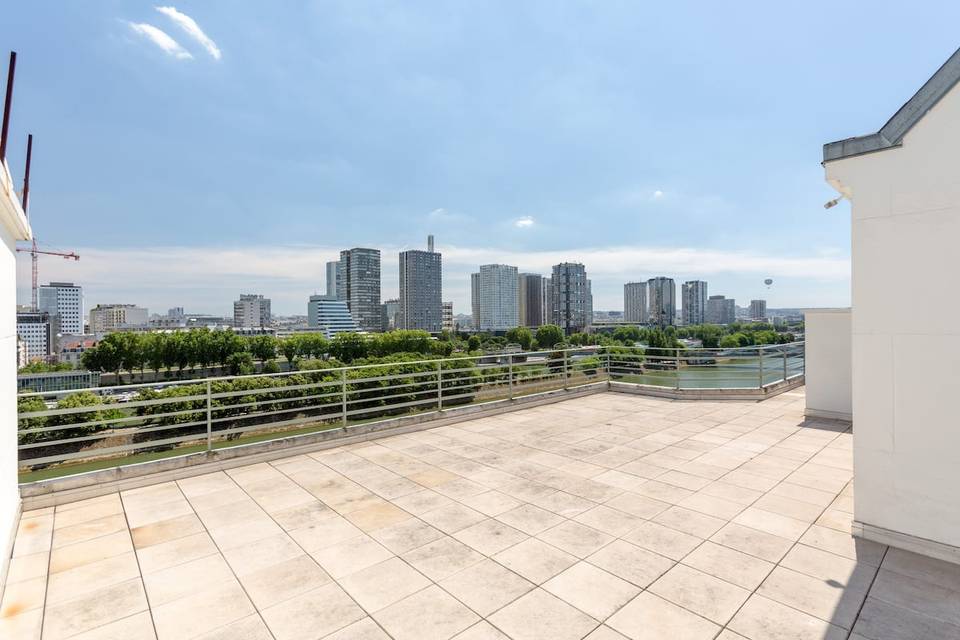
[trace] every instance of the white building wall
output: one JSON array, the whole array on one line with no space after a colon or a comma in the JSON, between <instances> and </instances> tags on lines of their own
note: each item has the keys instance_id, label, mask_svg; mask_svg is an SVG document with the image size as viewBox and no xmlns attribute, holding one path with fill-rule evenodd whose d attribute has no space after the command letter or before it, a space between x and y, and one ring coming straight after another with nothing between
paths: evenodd
<instances>
[{"instance_id":1,"label":"white building wall","mask_svg":"<svg viewBox=\"0 0 960 640\"><path fill-rule=\"evenodd\" d=\"M852 420L851 326L851 313L849 309L805 311L805 343L806 416L845 420Z\"/></svg>"},{"instance_id":2,"label":"white building wall","mask_svg":"<svg viewBox=\"0 0 960 640\"><path fill-rule=\"evenodd\" d=\"M0 160L0 595L3 591L20 505L17 471L17 397L16 270L15 240L29 240L31 236L29 226L17 199L9 173Z\"/></svg>"},{"instance_id":3,"label":"white building wall","mask_svg":"<svg viewBox=\"0 0 960 640\"><path fill-rule=\"evenodd\" d=\"M852 201L852 396L856 485L855 526L865 537L882 538L884 529L926 542L926 552L945 544L960 549L960 413L955 398L960 388L960 297L949 288L960 268L957 240L960 234L960 92L956 86L905 136L902 146L825 163L827 180ZM911 300L928 302L927 306L905 303L895 291L909 291Z\"/></svg>"}]
</instances>

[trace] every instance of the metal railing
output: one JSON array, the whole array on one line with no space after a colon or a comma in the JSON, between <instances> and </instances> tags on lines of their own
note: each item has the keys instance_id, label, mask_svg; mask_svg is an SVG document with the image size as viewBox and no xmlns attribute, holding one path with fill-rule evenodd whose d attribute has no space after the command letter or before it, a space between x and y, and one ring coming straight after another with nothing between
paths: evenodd
<instances>
[{"instance_id":1,"label":"metal railing","mask_svg":"<svg viewBox=\"0 0 960 640\"><path fill-rule=\"evenodd\" d=\"M18 432L21 480L27 481L339 428L390 418L443 411L459 406L491 402L508 402L523 396L610 380L678 389L759 389L803 374L803 342L783 345L729 349L658 349L639 347L587 347L519 353L412 360L245 376L234 376L92 388L78 391L54 391L19 394Z\"/></svg>"}]
</instances>

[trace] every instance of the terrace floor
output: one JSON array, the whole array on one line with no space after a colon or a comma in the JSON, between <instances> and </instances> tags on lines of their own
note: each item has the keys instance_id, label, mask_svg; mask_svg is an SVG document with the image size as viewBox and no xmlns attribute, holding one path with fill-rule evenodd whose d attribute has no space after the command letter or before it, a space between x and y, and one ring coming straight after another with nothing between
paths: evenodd
<instances>
[{"instance_id":1,"label":"terrace floor","mask_svg":"<svg viewBox=\"0 0 960 640\"><path fill-rule=\"evenodd\" d=\"M852 538L851 434L833 425L803 420L803 389L761 402L683 402L607 393L186 479L28 513L22 517L0 615L0 638L27 639L240 639L554 640L579 639L869 639L960 638L960 567Z\"/></svg>"}]
</instances>

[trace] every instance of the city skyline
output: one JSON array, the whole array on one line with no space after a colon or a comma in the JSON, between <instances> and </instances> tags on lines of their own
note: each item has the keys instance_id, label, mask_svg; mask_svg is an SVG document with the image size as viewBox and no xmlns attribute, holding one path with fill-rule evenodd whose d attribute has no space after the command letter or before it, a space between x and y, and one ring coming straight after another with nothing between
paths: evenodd
<instances>
[{"instance_id":1,"label":"city skyline","mask_svg":"<svg viewBox=\"0 0 960 640\"><path fill-rule=\"evenodd\" d=\"M467 307L470 268L501 261L535 273L566 259L590 264L597 308L613 308L623 282L665 272L678 281L702 277L741 300L758 296L753 284L769 276L779 283L768 295L772 306L844 306L849 304L849 208L845 202L827 212L821 206L836 195L821 181L820 144L883 123L911 88L887 81L893 68L898 79L929 75L955 47L949 26L960 8L944 5L941 21L901 15L890 7L828 6L833 20L855 20L862 28L839 44L829 37L817 2L790 15L797 29L771 39L766 12L706 6L692 14L672 5L581 7L534 3L511 12L510 37L504 42L500 7L394 7L387 21L363 6L333 2L262 15L250 6L233 6L228 17L213 4L184 8L218 46L216 58L181 35L185 56L169 55L130 26L146 22L177 31L150 6L100 4L61 7L53 16L26 2L11 7L0 30L5 43L19 52L22 71L13 116L29 113L35 144L31 221L42 245L77 250L82 260L70 265L40 258L43 279L83 282L90 300L129 299L133 286L116 277L164 264L138 303L155 308L209 302L223 308L240 289L269 290L279 313L295 313L305 295L323 292L323 266L294 256L297 250L321 252L320 261L331 261L342 246L376 246L390 254L432 231L444 240L446 287L458 308ZM906 40L879 48L873 34L893 18L906 30L922 29L925 47ZM618 274L587 253L685 255L683 270L670 260L620 259ZM15 130L9 164L19 184L26 131ZM217 263L204 272L170 265L169 256L194 264ZM248 175L272 185L261 193L244 188ZM83 100L94 76L101 100ZM153 175L165 175L163 189L146 188ZM564 255L528 263L526 257L555 252ZM805 70L802 77L779 74L785 66ZM272 270L253 269L266 258L275 262ZM241 99L260 88L263 101ZM388 279L383 294L398 293Z\"/></svg>"}]
</instances>

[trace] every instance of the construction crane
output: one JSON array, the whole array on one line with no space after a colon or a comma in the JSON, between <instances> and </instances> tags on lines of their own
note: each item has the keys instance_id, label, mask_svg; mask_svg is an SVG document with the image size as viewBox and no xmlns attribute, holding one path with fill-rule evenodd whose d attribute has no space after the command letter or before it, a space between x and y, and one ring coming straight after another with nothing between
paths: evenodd
<instances>
[{"instance_id":1,"label":"construction crane","mask_svg":"<svg viewBox=\"0 0 960 640\"><path fill-rule=\"evenodd\" d=\"M30 248L17 248L17 252L22 252L31 254L32 278L31 303L33 311L38 311L38 255L50 255L59 256L65 259L79 260L79 255L74 252L64 252L39 249L36 238L34 237ZM26 161L23 190L21 195L22 207L26 214L28 210L30 170L32 155L32 146L33 136L28 134Z\"/></svg>"}]
</instances>

